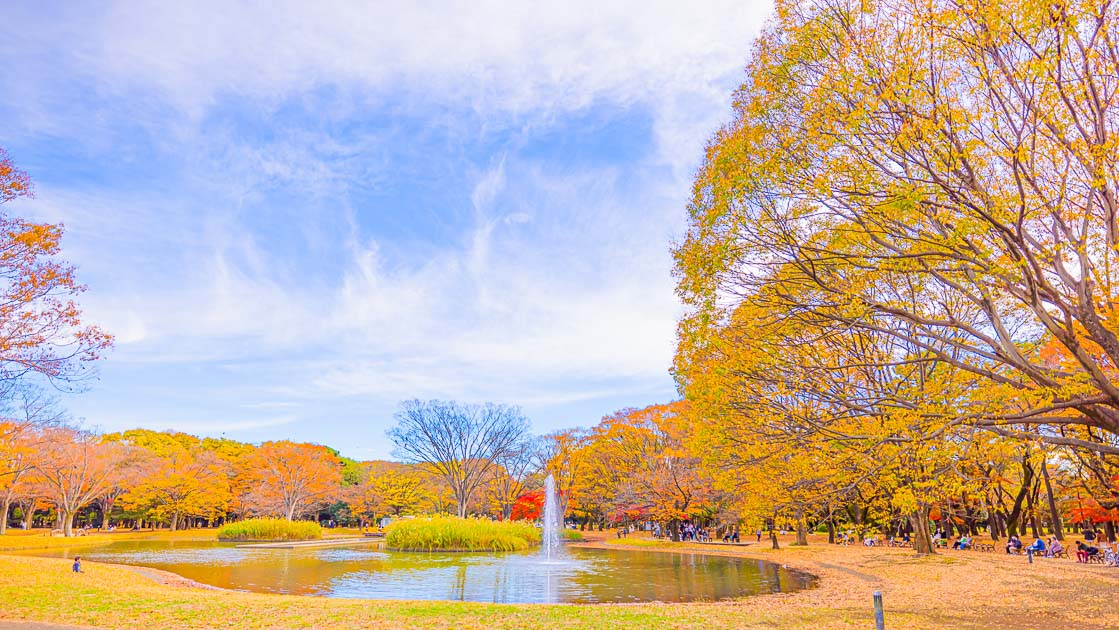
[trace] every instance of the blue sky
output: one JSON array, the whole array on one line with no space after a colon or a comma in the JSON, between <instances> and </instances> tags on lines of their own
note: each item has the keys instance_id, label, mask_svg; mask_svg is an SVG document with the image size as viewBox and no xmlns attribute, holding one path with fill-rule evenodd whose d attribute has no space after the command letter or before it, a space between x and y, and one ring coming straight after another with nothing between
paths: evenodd
<instances>
[{"instance_id":1,"label":"blue sky","mask_svg":"<svg viewBox=\"0 0 1119 630\"><path fill-rule=\"evenodd\" d=\"M0 144L34 177L38 197L8 206L14 213L66 224L64 251L90 289L81 299L88 316L118 337L87 392L64 397L73 414L103 431L141 426L258 441L283 437L328 444L355 458L386 457L391 450L384 432L400 399L490 400L523 406L537 433L595 422L613 410L671 400L676 394L669 370L680 307L673 294L670 245L683 232L690 183L707 138L726 118L753 38L769 11L768 3L719 2L407 3L71 3L9 2L0 30Z\"/></svg>"}]
</instances>

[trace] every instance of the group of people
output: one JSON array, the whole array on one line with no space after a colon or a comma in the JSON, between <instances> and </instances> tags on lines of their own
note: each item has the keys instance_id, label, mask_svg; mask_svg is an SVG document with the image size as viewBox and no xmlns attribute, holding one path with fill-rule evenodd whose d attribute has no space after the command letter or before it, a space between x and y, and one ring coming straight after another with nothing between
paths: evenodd
<instances>
[{"instance_id":1,"label":"group of people","mask_svg":"<svg viewBox=\"0 0 1119 630\"><path fill-rule=\"evenodd\" d=\"M681 541L710 542L710 536L708 530L705 528L697 526L691 523L685 523L681 529Z\"/></svg>"},{"instance_id":2,"label":"group of people","mask_svg":"<svg viewBox=\"0 0 1119 630\"><path fill-rule=\"evenodd\" d=\"M1085 540L1076 542L1076 551L1077 561L1081 563L1089 563L1094 558L1100 558L1106 566L1119 566L1119 546L1112 543L1105 543L1095 544L1095 533L1089 530L1085 532ZM1060 540L1053 536L1049 536L1045 542L1038 535L1032 544L1025 546L1022 540L1016 535L1011 535L1005 546L1006 553L1013 555L1024 553L1034 556L1043 557L1059 557L1065 550ZM952 549L969 549L972 545L971 537L964 534L952 545Z\"/></svg>"},{"instance_id":3,"label":"group of people","mask_svg":"<svg viewBox=\"0 0 1119 630\"><path fill-rule=\"evenodd\" d=\"M1065 550L1058 539L1052 536L1048 537L1048 544L1042 541L1040 537L1035 537L1035 541L1030 545L1025 547L1023 542L1016 534L1010 536L1005 547L1006 554L1018 554L1024 552L1031 555L1042 555L1046 557L1055 557L1060 555Z\"/></svg>"},{"instance_id":4,"label":"group of people","mask_svg":"<svg viewBox=\"0 0 1119 630\"><path fill-rule=\"evenodd\" d=\"M710 534L708 529L691 523L684 523L679 529L680 541L711 542ZM660 538L665 537L667 533L663 531L659 523L654 523L652 530L653 538Z\"/></svg>"},{"instance_id":5,"label":"group of people","mask_svg":"<svg viewBox=\"0 0 1119 630\"><path fill-rule=\"evenodd\" d=\"M1102 556L1103 565L1119 567L1119 546L1114 543L1103 543L1096 545L1091 542L1077 541L1077 558L1078 562L1088 563L1094 558Z\"/></svg>"}]
</instances>

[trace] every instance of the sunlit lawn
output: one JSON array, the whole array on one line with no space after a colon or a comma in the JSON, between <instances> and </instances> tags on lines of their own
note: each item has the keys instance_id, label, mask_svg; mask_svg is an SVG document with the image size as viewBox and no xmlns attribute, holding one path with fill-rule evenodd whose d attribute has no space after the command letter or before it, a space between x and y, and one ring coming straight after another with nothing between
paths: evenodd
<instances>
[{"instance_id":1,"label":"sunlit lawn","mask_svg":"<svg viewBox=\"0 0 1119 630\"><path fill-rule=\"evenodd\" d=\"M123 530L111 532L91 532L86 535L67 538L60 536L51 536L48 529L16 530L9 529L7 533L0 537L0 551L17 550L49 549L103 545L122 540L216 540L216 529L192 529L175 531L163 530L147 530L135 531Z\"/></svg>"}]
</instances>

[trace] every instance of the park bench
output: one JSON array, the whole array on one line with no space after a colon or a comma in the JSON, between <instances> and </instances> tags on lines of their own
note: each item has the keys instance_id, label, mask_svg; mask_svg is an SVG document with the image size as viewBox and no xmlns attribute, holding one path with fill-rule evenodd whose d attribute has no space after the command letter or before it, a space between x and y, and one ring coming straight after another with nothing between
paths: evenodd
<instances>
[{"instance_id":1,"label":"park bench","mask_svg":"<svg viewBox=\"0 0 1119 630\"><path fill-rule=\"evenodd\" d=\"M1094 555L1088 556L1087 561L1088 564L1097 564L1104 565L1104 557L1102 553L1098 553Z\"/></svg>"}]
</instances>

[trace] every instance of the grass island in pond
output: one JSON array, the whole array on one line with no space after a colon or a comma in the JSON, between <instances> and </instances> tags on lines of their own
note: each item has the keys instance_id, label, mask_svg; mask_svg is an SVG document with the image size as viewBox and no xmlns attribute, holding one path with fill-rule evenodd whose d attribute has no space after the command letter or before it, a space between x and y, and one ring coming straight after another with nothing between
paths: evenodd
<instances>
[{"instance_id":1,"label":"grass island in pond","mask_svg":"<svg viewBox=\"0 0 1119 630\"><path fill-rule=\"evenodd\" d=\"M389 549L404 551L524 551L541 543L541 533L535 525L526 521L497 521L442 516L401 520L389 525L385 531L386 544Z\"/></svg>"},{"instance_id":2,"label":"grass island in pond","mask_svg":"<svg viewBox=\"0 0 1119 630\"><path fill-rule=\"evenodd\" d=\"M322 538L322 528L318 523L307 521L291 521L279 518L255 518L226 524L217 531L217 538L222 541L237 541L241 542L258 541L292 541L315 540Z\"/></svg>"}]
</instances>

